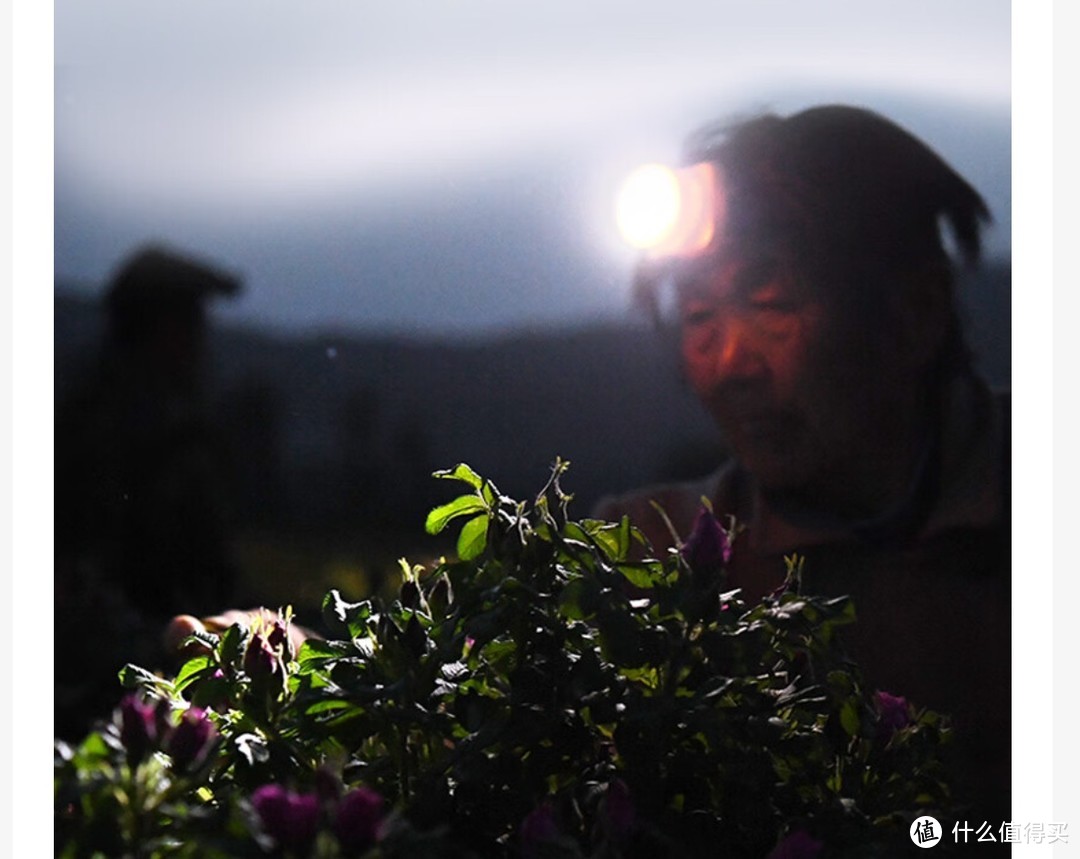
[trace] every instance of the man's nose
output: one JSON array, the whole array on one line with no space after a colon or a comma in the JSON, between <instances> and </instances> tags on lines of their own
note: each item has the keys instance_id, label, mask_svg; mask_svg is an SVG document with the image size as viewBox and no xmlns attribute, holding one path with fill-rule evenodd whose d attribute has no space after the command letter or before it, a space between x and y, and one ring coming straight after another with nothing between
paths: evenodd
<instances>
[{"instance_id":1,"label":"man's nose","mask_svg":"<svg viewBox=\"0 0 1080 859\"><path fill-rule=\"evenodd\" d=\"M734 318L726 320L724 324L718 327L713 339L713 368L717 378L723 380L753 378L761 376L767 367L758 343L758 339L745 320Z\"/></svg>"}]
</instances>

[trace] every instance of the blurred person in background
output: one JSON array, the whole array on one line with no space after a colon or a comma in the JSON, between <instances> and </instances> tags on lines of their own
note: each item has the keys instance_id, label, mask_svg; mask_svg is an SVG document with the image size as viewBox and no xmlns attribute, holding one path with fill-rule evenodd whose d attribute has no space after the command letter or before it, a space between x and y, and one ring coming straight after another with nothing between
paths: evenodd
<instances>
[{"instance_id":1,"label":"blurred person in background","mask_svg":"<svg viewBox=\"0 0 1080 859\"><path fill-rule=\"evenodd\" d=\"M57 736L78 736L93 717L106 714L116 702L117 672L127 661L150 666L161 664L160 628L181 607L207 613L235 599L236 572L228 546L228 514L225 455L204 401L208 301L234 295L241 289L239 280L215 267L168 249L152 246L137 250L120 265L104 296L106 323L96 374L57 409L55 445L55 707Z\"/></svg>"}]
</instances>

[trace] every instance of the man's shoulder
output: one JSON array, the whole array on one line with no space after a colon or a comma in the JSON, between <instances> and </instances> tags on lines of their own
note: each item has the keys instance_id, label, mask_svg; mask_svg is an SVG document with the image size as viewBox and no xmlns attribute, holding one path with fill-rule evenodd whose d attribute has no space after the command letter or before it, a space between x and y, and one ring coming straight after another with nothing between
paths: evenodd
<instances>
[{"instance_id":1,"label":"man's shoulder","mask_svg":"<svg viewBox=\"0 0 1080 859\"><path fill-rule=\"evenodd\" d=\"M706 477L686 481L658 483L623 493L610 495L601 499L593 509L594 517L610 521L618 521L625 515L642 531L656 549L675 544L675 536L684 537L688 534L704 499L715 500L730 477L731 463L726 464Z\"/></svg>"}]
</instances>

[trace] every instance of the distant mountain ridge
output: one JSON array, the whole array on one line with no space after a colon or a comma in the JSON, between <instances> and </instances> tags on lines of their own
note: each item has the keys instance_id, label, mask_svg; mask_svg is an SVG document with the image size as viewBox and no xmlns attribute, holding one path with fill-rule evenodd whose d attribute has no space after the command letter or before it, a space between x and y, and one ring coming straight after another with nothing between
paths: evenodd
<instances>
[{"instance_id":1,"label":"distant mountain ridge","mask_svg":"<svg viewBox=\"0 0 1080 859\"><path fill-rule=\"evenodd\" d=\"M607 324L491 337L467 343L419 339L410 341L345 332L288 338L247 329L214 325L209 393L219 422L234 439L242 485L241 504L263 509L275 493L276 516L314 526L355 521L358 514L415 517L445 497L446 487L430 479L430 471L465 461L513 495L537 490L556 455L573 462L565 486L577 496L576 512L583 516L601 494L708 469L719 449L712 426L679 378L674 342L645 326ZM970 277L964 291L972 344L984 374L998 387L1010 382L1010 268L999 262ZM102 324L98 303L58 288L55 299L56 393L66 397L93 363Z\"/></svg>"}]
</instances>

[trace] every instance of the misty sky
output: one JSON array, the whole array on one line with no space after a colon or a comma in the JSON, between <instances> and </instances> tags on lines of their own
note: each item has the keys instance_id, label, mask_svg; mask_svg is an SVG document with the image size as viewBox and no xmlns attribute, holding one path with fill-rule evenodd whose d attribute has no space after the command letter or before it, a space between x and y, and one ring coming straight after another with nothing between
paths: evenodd
<instances>
[{"instance_id":1,"label":"misty sky","mask_svg":"<svg viewBox=\"0 0 1080 859\"><path fill-rule=\"evenodd\" d=\"M619 179L641 161L674 157L685 134L712 118L770 108L785 112L823 101L848 101L880 109L930 141L985 193L998 220L988 245L995 255L1010 252L1010 2L988 0L941 3L767 2L325 3L315 5L245 0L221 4L110 0L91 4L60 0L55 5L55 270L58 283L96 292L120 259L141 242L157 240L206 257L245 276L245 296L220 310L222 317L281 329L354 326L383 330L449 334L622 316L631 257L612 233L611 202Z\"/></svg>"}]
</instances>

